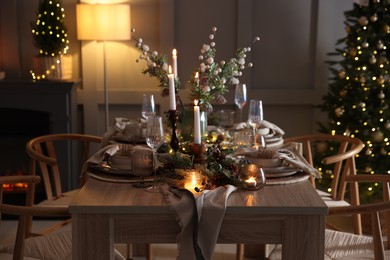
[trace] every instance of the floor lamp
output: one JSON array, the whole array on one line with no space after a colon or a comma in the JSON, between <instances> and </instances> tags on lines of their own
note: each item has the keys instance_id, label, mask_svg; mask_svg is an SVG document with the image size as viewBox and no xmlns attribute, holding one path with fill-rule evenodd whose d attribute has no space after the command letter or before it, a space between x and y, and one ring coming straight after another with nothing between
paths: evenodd
<instances>
[{"instance_id":1,"label":"floor lamp","mask_svg":"<svg viewBox=\"0 0 390 260\"><path fill-rule=\"evenodd\" d=\"M80 40L91 40L102 41L103 45L104 67L104 91L105 113L105 129L107 132L109 125L109 114L108 91L107 62L106 45L106 41L130 40L131 36L130 11L130 5L126 4L79 4L76 6L77 26L77 38Z\"/></svg>"}]
</instances>

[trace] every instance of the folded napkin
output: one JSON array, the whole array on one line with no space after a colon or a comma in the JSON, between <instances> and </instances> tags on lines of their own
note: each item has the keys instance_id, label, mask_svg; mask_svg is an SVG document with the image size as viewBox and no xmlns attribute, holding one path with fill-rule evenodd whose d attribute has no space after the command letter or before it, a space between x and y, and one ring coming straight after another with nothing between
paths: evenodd
<instances>
[{"instance_id":1,"label":"folded napkin","mask_svg":"<svg viewBox=\"0 0 390 260\"><path fill-rule=\"evenodd\" d=\"M281 128L274 124L268 121L264 120L263 121L260 125L259 128L267 128L272 132L276 133L277 134L284 135L285 133ZM246 122L243 122L235 124L233 128L238 130L241 129L251 128L249 124Z\"/></svg>"},{"instance_id":2,"label":"folded napkin","mask_svg":"<svg viewBox=\"0 0 390 260\"><path fill-rule=\"evenodd\" d=\"M213 190L206 190L200 196L195 196L188 190L171 187L167 185L162 185L160 189L166 201L175 215L182 231L176 237L179 251L177 259L182 260L196 260L211 259L216 245L221 225L225 214L226 204L229 195L237 189L237 187L230 185L219 187Z\"/></svg>"},{"instance_id":3,"label":"folded napkin","mask_svg":"<svg viewBox=\"0 0 390 260\"><path fill-rule=\"evenodd\" d=\"M269 159L276 158L282 159L285 164L288 164L302 170L307 173L310 174L316 178L321 178L320 173L313 166L309 164L303 156L297 151L296 146L297 148L297 143L292 142L285 144L281 147L275 150L268 150L266 149L262 151L258 151L251 148L238 148L233 154L233 156L242 156L256 158L265 158Z\"/></svg>"}]
</instances>

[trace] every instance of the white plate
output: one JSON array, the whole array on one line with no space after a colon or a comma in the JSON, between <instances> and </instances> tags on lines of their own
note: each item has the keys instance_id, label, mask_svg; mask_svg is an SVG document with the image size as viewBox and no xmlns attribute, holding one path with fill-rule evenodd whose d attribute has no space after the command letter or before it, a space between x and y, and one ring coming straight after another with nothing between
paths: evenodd
<instances>
[{"instance_id":1,"label":"white plate","mask_svg":"<svg viewBox=\"0 0 390 260\"><path fill-rule=\"evenodd\" d=\"M271 178L284 177L294 175L298 171L300 170L296 169L286 166L280 166L282 167L267 168L263 168L266 178Z\"/></svg>"}]
</instances>

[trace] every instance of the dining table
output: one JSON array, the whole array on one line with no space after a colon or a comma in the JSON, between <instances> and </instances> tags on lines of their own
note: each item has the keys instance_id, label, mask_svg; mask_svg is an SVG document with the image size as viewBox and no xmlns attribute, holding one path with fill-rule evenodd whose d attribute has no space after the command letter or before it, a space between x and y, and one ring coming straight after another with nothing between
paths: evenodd
<instances>
[{"instance_id":1,"label":"dining table","mask_svg":"<svg viewBox=\"0 0 390 260\"><path fill-rule=\"evenodd\" d=\"M68 207L72 217L73 260L95 259L114 259L114 243L146 244L169 243L176 243L176 238L181 229L174 214L164 199L162 194L146 192L142 189L133 187L131 183L110 182L89 177ZM282 259L296 259L303 260L324 259L325 216L328 208L307 179L302 181L283 185L268 185L258 190L252 190L238 189L229 196L226 205L226 209L220 229L217 243L225 244L244 244L251 245L282 244Z\"/></svg>"}]
</instances>

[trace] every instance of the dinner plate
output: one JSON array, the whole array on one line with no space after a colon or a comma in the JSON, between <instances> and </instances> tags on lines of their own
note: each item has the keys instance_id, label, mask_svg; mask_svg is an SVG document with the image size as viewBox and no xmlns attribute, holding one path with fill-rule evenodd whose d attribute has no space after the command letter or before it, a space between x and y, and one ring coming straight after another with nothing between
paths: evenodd
<instances>
[{"instance_id":1,"label":"dinner plate","mask_svg":"<svg viewBox=\"0 0 390 260\"><path fill-rule=\"evenodd\" d=\"M135 176L131 170L132 169L121 169L113 166L107 167L98 164L94 164L90 166L91 170L94 170L102 173L114 175L123 175L128 176L130 175Z\"/></svg>"},{"instance_id":2,"label":"dinner plate","mask_svg":"<svg viewBox=\"0 0 390 260\"><path fill-rule=\"evenodd\" d=\"M299 171L298 169L293 168L286 166L280 166L282 167L264 168L263 168L266 178L273 178L284 177L293 175Z\"/></svg>"},{"instance_id":3,"label":"dinner plate","mask_svg":"<svg viewBox=\"0 0 390 260\"><path fill-rule=\"evenodd\" d=\"M88 174L90 177L103 181L113 182L122 183L137 183L141 180L139 176L130 175L126 176L122 175L112 175L107 174L97 171L91 172L93 171L89 171ZM154 180L154 176L150 175L152 176L145 176L144 180L145 182L149 182Z\"/></svg>"}]
</instances>

